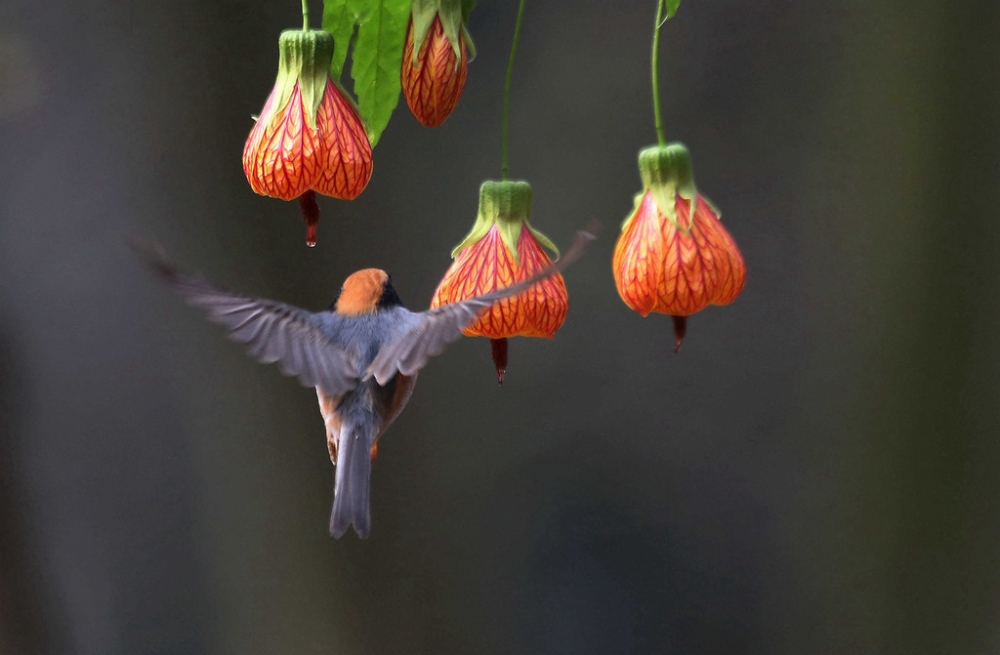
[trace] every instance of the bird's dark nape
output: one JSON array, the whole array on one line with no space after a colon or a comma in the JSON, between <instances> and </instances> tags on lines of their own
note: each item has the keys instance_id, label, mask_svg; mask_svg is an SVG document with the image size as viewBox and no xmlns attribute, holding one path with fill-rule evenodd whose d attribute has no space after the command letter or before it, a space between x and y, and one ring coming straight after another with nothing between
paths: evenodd
<instances>
[{"instance_id":1,"label":"bird's dark nape","mask_svg":"<svg viewBox=\"0 0 1000 655\"><path fill-rule=\"evenodd\" d=\"M336 306L338 301L340 297L343 292L343 286L337 290L337 292L327 310L328 311L332 312L336 310Z\"/></svg>"},{"instance_id":2,"label":"bird's dark nape","mask_svg":"<svg viewBox=\"0 0 1000 655\"><path fill-rule=\"evenodd\" d=\"M392 285L391 276L386 279L382 293L377 303L377 309L386 309L398 306L402 306L403 304L400 298Z\"/></svg>"}]
</instances>

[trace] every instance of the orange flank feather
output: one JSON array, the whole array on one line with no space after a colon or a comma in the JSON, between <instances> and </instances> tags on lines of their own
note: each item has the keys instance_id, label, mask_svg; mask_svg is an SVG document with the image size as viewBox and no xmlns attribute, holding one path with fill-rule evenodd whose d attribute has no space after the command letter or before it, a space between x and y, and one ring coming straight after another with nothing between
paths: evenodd
<instances>
[{"instance_id":1,"label":"orange flank feather","mask_svg":"<svg viewBox=\"0 0 1000 655\"><path fill-rule=\"evenodd\" d=\"M337 460L338 440L341 427L341 420L337 411L340 401L339 397L330 396L324 393L320 388L316 389L319 402L320 410L326 429L328 448L329 455L332 463L336 466Z\"/></svg>"}]
</instances>

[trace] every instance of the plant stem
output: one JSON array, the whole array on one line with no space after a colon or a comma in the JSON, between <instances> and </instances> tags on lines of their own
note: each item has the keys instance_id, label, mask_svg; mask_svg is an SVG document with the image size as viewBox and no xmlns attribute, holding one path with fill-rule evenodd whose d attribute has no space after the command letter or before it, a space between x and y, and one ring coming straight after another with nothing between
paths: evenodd
<instances>
[{"instance_id":1,"label":"plant stem","mask_svg":"<svg viewBox=\"0 0 1000 655\"><path fill-rule=\"evenodd\" d=\"M665 146L666 142L665 140L660 106L660 102L658 78L658 56L660 31L664 21L663 12L667 0L657 0L657 10L654 30L652 52L652 91L655 125L660 146Z\"/></svg>"},{"instance_id":2,"label":"plant stem","mask_svg":"<svg viewBox=\"0 0 1000 655\"><path fill-rule=\"evenodd\" d=\"M508 180L508 126L509 100L514 61L520 33L526 0L520 0L516 23L511 49L506 79L503 103L502 126L502 180Z\"/></svg>"},{"instance_id":3,"label":"plant stem","mask_svg":"<svg viewBox=\"0 0 1000 655\"><path fill-rule=\"evenodd\" d=\"M303 27L303 31L308 32L310 28L309 25L309 17L308 0L302 0Z\"/></svg>"}]
</instances>

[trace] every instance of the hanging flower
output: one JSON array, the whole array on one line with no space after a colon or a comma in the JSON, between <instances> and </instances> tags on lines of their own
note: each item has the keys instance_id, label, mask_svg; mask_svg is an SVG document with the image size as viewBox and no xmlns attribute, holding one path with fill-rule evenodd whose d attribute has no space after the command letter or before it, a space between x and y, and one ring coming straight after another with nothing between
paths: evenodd
<instances>
[{"instance_id":1,"label":"hanging flower","mask_svg":"<svg viewBox=\"0 0 1000 655\"><path fill-rule=\"evenodd\" d=\"M243 155L243 167L249 183L256 193L288 200L301 197L308 224L312 215L308 210L315 205L314 192L346 200L353 199L364 190L372 174L372 151L364 126L354 105L329 74L333 51L333 36L321 30L287 30L279 38L279 71L275 85L246 143ZM316 210L311 229L315 229Z\"/></svg>"},{"instance_id":2,"label":"hanging flower","mask_svg":"<svg viewBox=\"0 0 1000 655\"><path fill-rule=\"evenodd\" d=\"M532 198L531 186L526 182L488 181L481 186L478 217L470 233L453 251L454 261L442 279L432 299L431 308L460 301L507 287L530 277L550 264L551 260L545 249L559 253L550 240L528 224ZM568 308L568 295L562 275L556 274L519 295L499 301L462 332L467 336L482 336L490 338L499 384L503 383L507 362L507 339L516 336L552 338L564 321Z\"/></svg>"},{"instance_id":3,"label":"hanging flower","mask_svg":"<svg viewBox=\"0 0 1000 655\"><path fill-rule=\"evenodd\" d=\"M402 62L401 79L405 99L411 111L420 123L427 127L436 127L445 121L457 104L465 84L469 59L466 51L467 47L474 52L471 40L464 26L460 0L413 0L411 15Z\"/></svg>"},{"instance_id":4,"label":"hanging flower","mask_svg":"<svg viewBox=\"0 0 1000 655\"><path fill-rule=\"evenodd\" d=\"M675 350L679 350L686 330L686 317L711 305L725 305L735 300L746 283L746 265L737 245L719 220L720 213L696 190L688 152L681 144L646 148L639 154L639 165L644 185L644 191L636 196L635 209L625 222L614 253L613 270L618 291L625 304L645 317L652 312L672 315L675 331Z\"/></svg>"}]
</instances>

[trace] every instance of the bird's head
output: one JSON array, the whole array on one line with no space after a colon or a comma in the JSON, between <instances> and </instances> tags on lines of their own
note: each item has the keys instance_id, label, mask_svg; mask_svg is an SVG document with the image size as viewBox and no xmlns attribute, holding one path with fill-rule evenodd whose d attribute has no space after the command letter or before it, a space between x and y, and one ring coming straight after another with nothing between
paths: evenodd
<instances>
[{"instance_id":1,"label":"bird's head","mask_svg":"<svg viewBox=\"0 0 1000 655\"><path fill-rule=\"evenodd\" d=\"M392 285L391 278L384 270L371 268L360 270L350 275L343 284L339 296L335 302L334 308L337 313L344 315L356 315L369 313L403 304Z\"/></svg>"}]
</instances>

